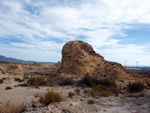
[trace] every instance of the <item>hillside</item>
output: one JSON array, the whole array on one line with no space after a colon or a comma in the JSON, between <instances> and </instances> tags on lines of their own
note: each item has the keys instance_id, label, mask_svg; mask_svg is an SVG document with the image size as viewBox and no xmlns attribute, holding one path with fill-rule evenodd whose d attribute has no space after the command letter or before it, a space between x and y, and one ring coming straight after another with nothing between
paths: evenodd
<instances>
[{"instance_id":1,"label":"hillside","mask_svg":"<svg viewBox=\"0 0 150 113\"><path fill-rule=\"evenodd\" d=\"M0 61L6 61L10 62L23 63L27 63L31 64L35 63L46 64L55 64L55 62L43 62L31 61L27 61L19 59L8 57L7 57L0 55Z\"/></svg>"}]
</instances>

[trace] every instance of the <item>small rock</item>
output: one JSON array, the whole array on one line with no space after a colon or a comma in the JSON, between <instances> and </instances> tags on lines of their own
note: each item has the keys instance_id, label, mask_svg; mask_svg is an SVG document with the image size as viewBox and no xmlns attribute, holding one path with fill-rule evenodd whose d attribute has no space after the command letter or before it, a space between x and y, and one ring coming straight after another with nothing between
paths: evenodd
<instances>
[{"instance_id":1,"label":"small rock","mask_svg":"<svg viewBox=\"0 0 150 113\"><path fill-rule=\"evenodd\" d=\"M42 107L43 105L41 103L37 102L32 101L34 102L32 102L32 107Z\"/></svg>"},{"instance_id":2,"label":"small rock","mask_svg":"<svg viewBox=\"0 0 150 113\"><path fill-rule=\"evenodd\" d=\"M106 112L105 108L103 111Z\"/></svg>"},{"instance_id":3,"label":"small rock","mask_svg":"<svg viewBox=\"0 0 150 113\"><path fill-rule=\"evenodd\" d=\"M66 109L62 109L62 112L65 113L71 113L71 111Z\"/></svg>"}]
</instances>

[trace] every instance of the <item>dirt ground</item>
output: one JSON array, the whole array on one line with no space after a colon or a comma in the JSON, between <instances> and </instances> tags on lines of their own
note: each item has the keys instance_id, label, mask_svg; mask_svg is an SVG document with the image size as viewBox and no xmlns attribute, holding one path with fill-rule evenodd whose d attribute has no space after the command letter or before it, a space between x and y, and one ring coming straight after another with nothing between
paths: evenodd
<instances>
[{"instance_id":1,"label":"dirt ground","mask_svg":"<svg viewBox=\"0 0 150 113\"><path fill-rule=\"evenodd\" d=\"M90 96L85 96L84 93L85 89L83 89L80 87L70 86L66 86L48 87L42 86L37 88L33 87L26 87L16 86L21 83L14 80L14 76L7 74L8 73L4 74L0 73L0 79L5 78L4 83L0 84L0 105L9 101L12 103L22 103L26 105L27 106L26 113L150 113L150 91L146 91L148 92L142 97L132 97L120 95L117 97L112 96L110 97L97 98L97 99ZM51 90L58 92L65 98L62 102L54 103L51 104L47 106L43 106L39 105L39 97L45 93ZM68 92L74 92L76 88L80 90L80 94L76 95L72 98L68 97ZM87 103L89 99L93 99L96 103L91 105ZM12 88L13 89L9 90L4 89L8 86L11 86Z\"/></svg>"}]
</instances>

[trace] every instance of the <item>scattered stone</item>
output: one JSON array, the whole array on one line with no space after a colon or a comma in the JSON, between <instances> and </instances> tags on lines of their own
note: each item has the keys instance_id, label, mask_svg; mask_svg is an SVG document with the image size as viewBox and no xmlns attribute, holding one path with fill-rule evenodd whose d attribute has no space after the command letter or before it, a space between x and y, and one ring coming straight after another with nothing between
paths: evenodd
<instances>
[{"instance_id":1,"label":"scattered stone","mask_svg":"<svg viewBox=\"0 0 150 113\"><path fill-rule=\"evenodd\" d=\"M72 113L72 112L66 109L62 109L62 112L65 113Z\"/></svg>"}]
</instances>

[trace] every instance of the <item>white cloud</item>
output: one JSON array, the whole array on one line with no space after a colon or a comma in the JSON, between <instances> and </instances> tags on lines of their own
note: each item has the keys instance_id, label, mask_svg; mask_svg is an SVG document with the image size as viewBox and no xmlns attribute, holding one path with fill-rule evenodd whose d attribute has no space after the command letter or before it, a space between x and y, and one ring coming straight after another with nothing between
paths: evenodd
<instances>
[{"instance_id":1,"label":"white cloud","mask_svg":"<svg viewBox=\"0 0 150 113\"><path fill-rule=\"evenodd\" d=\"M10 43L3 43L2 47L12 51L11 54L7 54L9 57L15 50L15 54L19 54L21 51L26 50L23 57L28 53L32 51L33 57L38 51L38 55L42 58L43 54L50 55L55 54L59 54L60 51L64 42L78 39L86 41L93 45L94 49L98 52L100 48L107 46L109 47L114 46L116 47L113 52L123 54L122 51L127 52L126 54L132 55L129 53L138 54L143 54L144 49L134 44L124 46L119 43L125 39L127 34L124 34L123 30L126 29L132 28L132 24L145 23L145 24L150 23L150 10L149 3L150 5L150 0L115 0L82 0L70 0L58 1L60 0L52 1L47 1L37 0L35 3L31 0L22 1L16 0L13 1L9 0L4 1L0 1L0 36L1 40L7 39L8 40L12 39L12 38L20 40L20 42L10 41ZM104 50L112 55L115 55L110 50ZM113 38L116 36L124 37L121 39ZM2 52L5 51L1 49L0 51L6 55L6 52ZM143 47L147 48L147 44ZM123 46L120 49L120 45ZM21 50L17 49L21 47ZM57 50L59 52L53 52ZM56 61L61 59L55 59Z\"/></svg>"}]
</instances>

